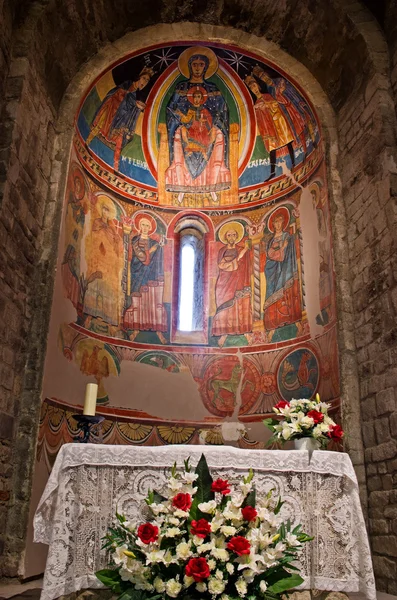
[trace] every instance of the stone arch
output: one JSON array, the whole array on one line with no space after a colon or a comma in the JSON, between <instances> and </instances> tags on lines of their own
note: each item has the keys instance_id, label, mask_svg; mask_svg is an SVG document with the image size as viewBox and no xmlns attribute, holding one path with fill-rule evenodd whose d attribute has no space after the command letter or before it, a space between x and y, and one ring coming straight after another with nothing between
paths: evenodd
<instances>
[{"instance_id":1,"label":"stone arch","mask_svg":"<svg viewBox=\"0 0 397 600\"><path fill-rule=\"evenodd\" d=\"M12 557L12 553L23 547L35 441L34 437L37 427L43 359L41 355L45 345L46 319L38 307L49 307L51 294L44 288L52 288L55 251L59 226L61 200L66 174L66 165L62 162L70 146L72 118L77 107L76 102L93 76L93 70L98 73L104 64L121 55L135 43L137 48L149 30L141 29L122 36L122 14L119 24L112 33L99 31L97 39L88 43L89 50L81 54L69 72L60 74L64 80L60 96L51 90L52 106L47 107L48 148L51 172L42 184L43 205L48 212L42 235L46 239L41 254L35 247L35 267L39 275L35 301L30 303L34 313L29 335L35 336L35 343L24 349L24 356L28 357L26 377L20 385L20 409L14 447L15 465L14 501L9 522L9 553L5 574L17 574L18 564ZM316 83L315 76L321 81L328 76L320 74L321 60L315 65L308 50L299 49L299 36L292 36L293 41L287 44L282 34L284 21L271 22L272 10L269 2L254 27L251 20L259 13L248 14L241 10L238 18L227 14L224 7L213 6L193 16L195 20L209 23L179 23L158 25L160 39L200 37L238 42L247 48L251 47L276 61L304 85L322 121L327 141L330 189L333 206L333 219L336 247L336 264L339 293L341 368L345 388L351 395L351 408L345 416L353 433L349 443L353 462L361 468L361 482L365 483L360 429L355 423L360 413L358 379L355 352L354 322L351 318L352 306L349 262L345 260L349 240L344 213L345 206L341 188L349 179L348 167L338 168L338 139L348 136L342 130L352 112L343 107L347 102L346 91L340 99L335 91L331 92L328 85ZM7 85L6 118L1 125L11 133L8 137L10 152L5 156L11 183L21 149L21 127L16 105L29 81L27 56L39 46L43 33L34 34L42 28L45 17L50 22L52 17L44 12L52 7L55 15L60 6L49 3L32 4L30 15L16 40L14 56ZM365 60L364 71L369 81L365 92L368 97L372 88L384 100L379 125L390 119L390 85L383 79L386 69L383 38L370 18L364 27L358 13L353 10L348 2L333 2L332 10L342 9L342 19L347 30L344 52L348 53L354 41L364 50ZM192 15L174 6L166 8L160 6L166 21L189 19ZM56 77L55 67L41 73L49 87ZM147 25L145 18L140 16L132 29ZM99 53L79 70L79 65L96 51ZM396 141L390 133L386 143L391 150ZM279 49L279 45L301 60L295 60ZM316 37L314 31L306 36L305 42L310 49L310 36ZM267 35L271 42L245 31ZM354 93L355 78L351 78L350 93ZM102 39L118 40L103 46ZM340 67L344 61L339 52L337 63ZM14 117L16 130L7 125ZM76 17L70 9L69 23ZM359 87L362 91L367 83L363 79ZM56 121L56 135L50 118ZM363 8L360 16L369 17ZM350 74L356 72L353 66L348 70ZM32 441L26 442L26 434L30 435ZM378 62L380 52L383 56L382 63ZM387 155L390 162L392 155L392 149ZM212 25L220 20L223 26ZM27 452L32 461L25 461ZM28 31L32 32L31 37L25 36ZM17 532L13 530L19 520ZM71 82L66 89L68 77ZM337 119L333 109L338 111Z\"/></svg>"}]
</instances>

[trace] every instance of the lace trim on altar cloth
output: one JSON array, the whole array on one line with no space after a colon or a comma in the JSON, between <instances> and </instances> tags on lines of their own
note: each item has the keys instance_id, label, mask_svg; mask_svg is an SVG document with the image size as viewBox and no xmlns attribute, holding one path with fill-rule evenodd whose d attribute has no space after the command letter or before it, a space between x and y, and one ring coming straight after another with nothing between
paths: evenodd
<instances>
[{"instance_id":1,"label":"lace trim on altar cloth","mask_svg":"<svg viewBox=\"0 0 397 600\"><path fill-rule=\"evenodd\" d=\"M316 452L243 450L230 447L185 446L139 447L84 444L69 444L62 446L34 518L35 541L50 544L41 600L50 600L82 589L102 587L93 573L108 565L106 552L101 549L103 536L114 520L116 509L130 519L147 520L147 507L144 500L150 488L160 490L166 483L167 475L174 461L180 466L189 455L194 466L204 451L214 477L221 476L236 482L251 466L255 472L255 482L258 494L265 494L272 488L276 497L280 495L284 502L282 509L283 515L294 523L302 523L303 529L316 539L305 545L299 564L304 582L300 588L344 592L361 592L370 600L375 600L376 596L370 551L359 498L357 480L348 454L322 451Z\"/></svg>"}]
</instances>

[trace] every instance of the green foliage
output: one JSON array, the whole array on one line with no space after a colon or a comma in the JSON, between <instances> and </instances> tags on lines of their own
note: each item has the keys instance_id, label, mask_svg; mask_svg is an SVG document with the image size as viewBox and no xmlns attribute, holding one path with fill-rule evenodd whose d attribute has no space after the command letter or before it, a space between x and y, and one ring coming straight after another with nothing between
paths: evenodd
<instances>
[{"instance_id":1,"label":"green foliage","mask_svg":"<svg viewBox=\"0 0 397 600\"><path fill-rule=\"evenodd\" d=\"M256 504L256 490L254 487L247 495L243 502L242 507L249 506L255 508Z\"/></svg>"},{"instance_id":2,"label":"green foliage","mask_svg":"<svg viewBox=\"0 0 397 600\"><path fill-rule=\"evenodd\" d=\"M267 588L269 591L275 594L280 594L286 591L294 588L300 585L305 580L299 575L294 573L290 575L286 570L285 572L286 576L282 579L279 579L277 582Z\"/></svg>"},{"instance_id":3,"label":"green foliage","mask_svg":"<svg viewBox=\"0 0 397 600\"><path fill-rule=\"evenodd\" d=\"M197 465L195 472L198 476L196 483L197 489L190 511L190 520L198 520L207 516L199 510L198 505L204 502L207 502L215 498L215 494L211 490L213 479L210 473L205 456L203 453Z\"/></svg>"}]
</instances>

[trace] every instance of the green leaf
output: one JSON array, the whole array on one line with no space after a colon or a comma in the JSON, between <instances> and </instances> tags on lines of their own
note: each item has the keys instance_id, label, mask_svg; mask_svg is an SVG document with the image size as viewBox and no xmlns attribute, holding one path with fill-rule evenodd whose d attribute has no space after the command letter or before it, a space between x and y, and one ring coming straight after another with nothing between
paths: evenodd
<instances>
[{"instance_id":1,"label":"green leaf","mask_svg":"<svg viewBox=\"0 0 397 600\"><path fill-rule=\"evenodd\" d=\"M272 431L274 431L274 427L278 424L278 420L272 418L268 418L263 420L263 424L267 427Z\"/></svg>"},{"instance_id":2,"label":"green leaf","mask_svg":"<svg viewBox=\"0 0 397 600\"><path fill-rule=\"evenodd\" d=\"M96 576L105 586L109 587L116 592L115 587L119 586L120 578L119 571L111 569L104 569L96 572Z\"/></svg>"},{"instance_id":3,"label":"green leaf","mask_svg":"<svg viewBox=\"0 0 397 600\"><path fill-rule=\"evenodd\" d=\"M243 479L244 483L250 483L252 480L254 476L254 472L252 468L250 468L248 476Z\"/></svg>"},{"instance_id":4,"label":"green leaf","mask_svg":"<svg viewBox=\"0 0 397 600\"><path fill-rule=\"evenodd\" d=\"M256 490L254 487L248 494L244 500L242 506L242 507L249 506L255 508L256 504Z\"/></svg>"},{"instance_id":5,"label":"green leaf","mask_svg":"<svg viewBox=\"0 0 397 600\"><path fill-rule=\"evenodd\" d=\"M290 576L282 579L278 581L269 587L268 590L276 594L279 594L287 590L292 589L300 585L304 580L300 575L294 574L290 574Z\"/></svg>"},{"instance_id":6,"label":"green leaf","mask_svg":"<svg viewBox=\"0 0 397 600\"><path fill-rule=\"evenodd\" d=\"M210 473L205 456L202 454L195 471L199 478L196 481L197 489L190 511L189 520L198 520L201 518L205 518L205 516L198 508L199 503L207 502L214 499L215 495L211 490L213 479Z\"/></svg>"},{"instance_id":7,"label":"green leaf","mask_svg":"<svg viewBox=\"0 0 397 600\"><path fill-rule=\"evenodd\" d=\"M281 497L279 497L277 504L274 510L274 514L278 514L280 512L281 508L282 507L284 503L281 499Z\"/></svg>"}]
</instances>

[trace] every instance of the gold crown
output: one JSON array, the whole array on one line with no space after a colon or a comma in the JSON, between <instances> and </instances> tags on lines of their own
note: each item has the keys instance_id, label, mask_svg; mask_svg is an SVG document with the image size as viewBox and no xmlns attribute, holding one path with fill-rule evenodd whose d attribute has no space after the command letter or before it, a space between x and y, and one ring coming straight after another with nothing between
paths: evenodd
<instances>
[{"instance_id":1,"label":"gold crown","mask_svg":"<svg viewBox=\"0 0 397 600\"><path fill-rule=\"evenodd\" d=\"M148 66L145 66L140 73L140 76L145 75L149 75L149 77L151 77L153 76L155 72L153 68Z\"/></svg>"},{"instance_id":2,"label":"gold crown","mask_svg":"<svg viewBox=\"0 0 397 600\"><path fill-rule=\"evenodd\" d=\"M247 75L244 80L245 82L248 86L252 83L257 83L257 82L254 76L250 75Z\"/></svg>"}]
</instances>

